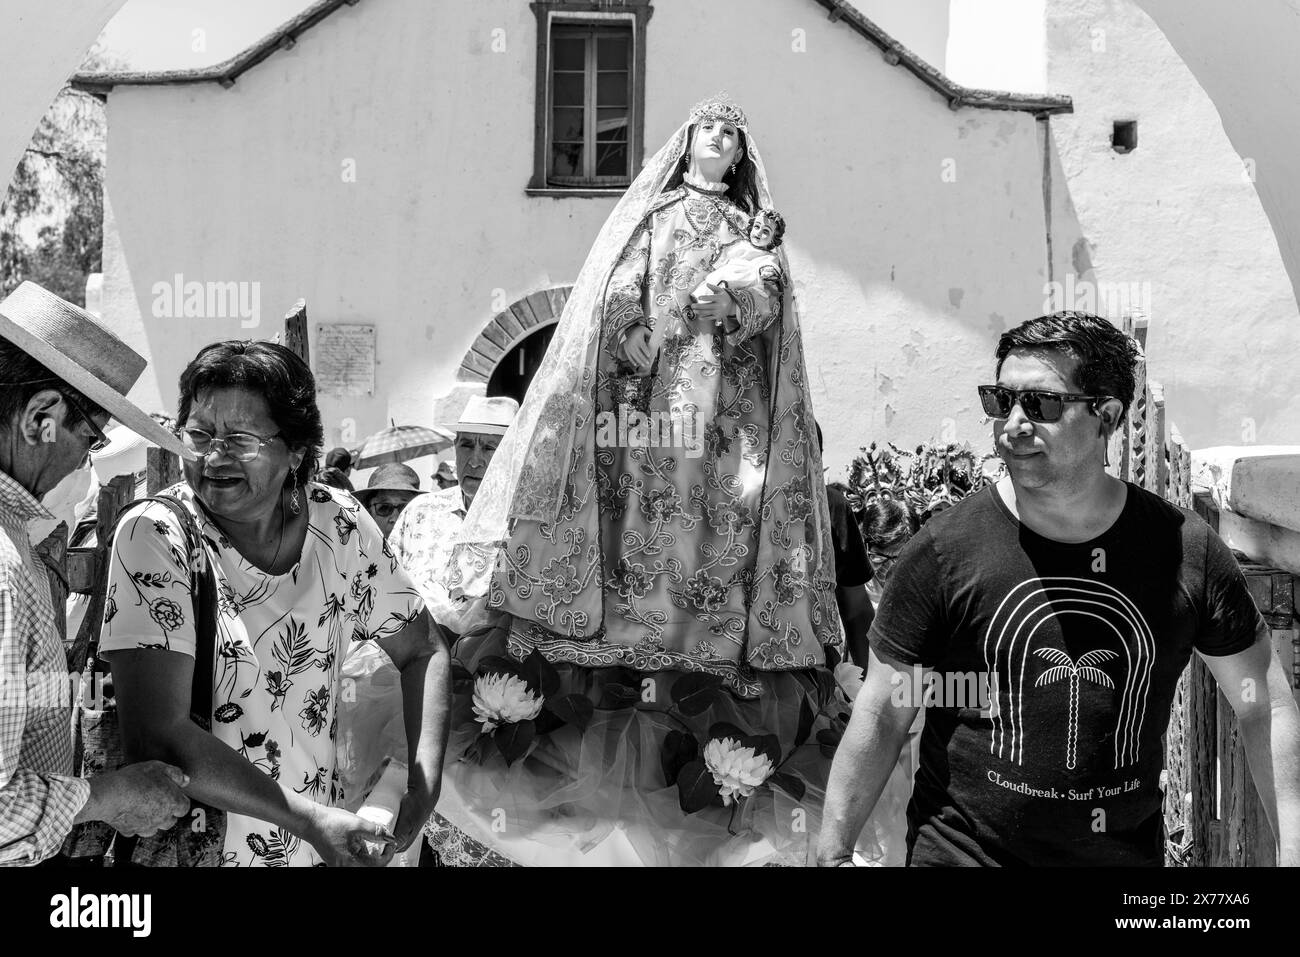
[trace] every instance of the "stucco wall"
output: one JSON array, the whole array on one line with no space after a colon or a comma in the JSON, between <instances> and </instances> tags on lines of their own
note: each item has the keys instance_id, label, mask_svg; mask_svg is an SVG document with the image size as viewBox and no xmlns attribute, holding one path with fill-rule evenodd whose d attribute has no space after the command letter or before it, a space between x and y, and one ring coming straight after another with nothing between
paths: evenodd
<instances>
[{"instance_id":1,"label":"stucco wall","mask_svg":"<svg viewBox=\"0 0 1300 957\"><path fill-rule=\"evenodd\" d=\"M413 0L372 0L337 13L245 75L232 87L117 88L109 97L105 317L153 355L156 373L136 391L146 406L171 407L181 365L204 343L225 337L270 336L295 298L307 297L311 320L377 322L380 394L371 401L322 399L330 445L345 417L354 417L361 436L388 421L424 421L435 397L449 390L464 352L497 310L518 298L572 281L613 200L528 198L524 193L532 162L536 22L527 5L510 0L426 3ZM649 24L646 141L653 152L700 97L726 87L746 108L770 173L775 200L790 222L787 237L802 310L813 395L835 473L869 440L968 439L987 444L973 387L988 377L993 340L1005 326L1039 312L1046 262L1039 135L1029 114L951 109L937 96L809 0L715 0L708 20L726 25L725 43L702 27L697 3L660 0ZM151 316L152 286L180 272L189 279L261 282L262 327L243 330L238 319L159 319ZM491 52L494 28L505 29L506 52ZM357 182L342 182L342 163L355 159Z\"/></svg>"},{"instance_id":2,"label":"stucco wall","mask_svg":"<svg viewBox=\"0 0 1300 957\"><path fill-rule=\"evenodd\" d=\"M1070 92L1076 113L1052 119L1052 129L1079 223L1092 246L1077 248L1074 269L1081 274L1091 265L1100 284L1149 284L1151 374L1165 385L1168 413L1192 448L1222 444L1300 442L1300 384L1294 366L1300 351L1300 316L1275 237L1256 193L1210 99L1154 22L1129 0L1051 0L1048 4L1049 90ZM1113 121L1138 120L1138 148L1130 154L1115 154L1110 144Z\"/></svg>"},{"instance_id":3,"label":"stucco wall","mask_svg":"<svg viewBox=\"0 0 1300 957\"><path fill-rule=\"evenodd\" d=\"M1239 154L1252 160L1255 186L1272 225L1294 289L1300 295L1300 189L1300 116L1295 108L1300 96L1300 7L1295 0L1257 0L1235 5L1226 18L1221 0L1135 0L1153 18L1215 104L1225 131Z\"/></svg>"}]
</instances>

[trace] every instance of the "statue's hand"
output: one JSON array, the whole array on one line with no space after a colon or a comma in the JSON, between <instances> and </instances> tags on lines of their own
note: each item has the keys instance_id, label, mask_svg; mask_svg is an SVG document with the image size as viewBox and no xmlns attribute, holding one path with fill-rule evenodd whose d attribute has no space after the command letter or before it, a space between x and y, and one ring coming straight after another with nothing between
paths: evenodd
<instances>
[{"instance_id":1,"label":"statue's hand","mask_svg":"<svg viewBox=\"0 0 1300 957\"><path fill-rule=\"evenodd\" d=\"M651 362L651 352L649 342L651 333L649 328L642 324L637 324L628 333L623 344L623 351L629 362L639 370L647 370Z\"/></svg>"},{"instance_id":2,"label":"statue's hand","mask_svg":"<svg viewBox=\"0 0 1300 957\"><path fill-rule=\"evenodd\" d=\"M707 287L710 292L692 303L692 310L697 321L704 327L720 325L731 310L733 305L730 296L710 283Z\"/></svg>"}]
</instances>

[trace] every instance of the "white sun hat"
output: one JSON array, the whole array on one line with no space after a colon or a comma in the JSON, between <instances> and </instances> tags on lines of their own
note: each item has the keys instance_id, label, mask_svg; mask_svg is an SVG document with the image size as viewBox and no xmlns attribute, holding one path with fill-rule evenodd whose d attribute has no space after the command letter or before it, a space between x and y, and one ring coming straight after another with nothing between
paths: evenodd
<instances>
[{"instance_id":1,"label":"white sun hat","mask_svg":"<svg viewBox=\"0 0 1300 957\"><path fill-rule=\"evenodd\" d=\"M463 432L501 435L507 431L519 409L519 403L511 397L499 396L495 397L471 396L455 426L455 432Z\"/></svg>"}]
</instances>

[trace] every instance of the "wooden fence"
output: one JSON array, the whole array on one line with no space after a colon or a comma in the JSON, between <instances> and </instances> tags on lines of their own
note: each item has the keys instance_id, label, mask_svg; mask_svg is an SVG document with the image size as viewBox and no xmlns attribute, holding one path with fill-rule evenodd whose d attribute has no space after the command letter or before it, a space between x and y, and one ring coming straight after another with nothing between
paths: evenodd
<instances>
[{"instance_id":1,"label":"wooden fence","mask_svg":"<svg viewBox=\"0 0 1300 957\"><path fill-rule=\"evenodd\" d=\"M1275 843L1247 765L1233 708L1216 688L1212 675L1199 656L1194 655L1177 686L1165 742L1166 763L1164 813L1167 835L1167 863L1178 866L1270 866L1275 863ZM1173 423L1167 420L1162 387L1148 378L1144 360L1140 366L1135 396L1128 421L1115 440L1118 456L1111 455L1118 475L1183 507L1194 508L1218 531L1217 511L1208 496L1192 494L1190 453ZM1297 629L1294 604L1295 576L1247 561L1240 561L1250 591L1272 631L1275 648L1287 668L1294 689L1300 664L1300 633ZM1141 317L1125 319L1124 328L1146 350L1147 321Z\"/></svg>"}]
</instances>

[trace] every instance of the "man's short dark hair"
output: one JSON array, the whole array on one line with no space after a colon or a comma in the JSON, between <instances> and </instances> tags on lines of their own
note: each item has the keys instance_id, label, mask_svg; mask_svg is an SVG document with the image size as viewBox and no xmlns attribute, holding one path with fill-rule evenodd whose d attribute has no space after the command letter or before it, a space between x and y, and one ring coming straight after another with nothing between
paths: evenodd
<instances>
[{"instance_id":1,"label":"man's short dark hair","mask_svg":"<svg viewBox=\"0 0 1300 957\"><path fill-rule=\"evenodd\" d=\"M352 467L352 457L350 452L346 448L340 447L335 447L328 452L325 458L325 466L328 468L335 468L341 470L346 470Z\"/></svg>"},{"instance_id":2,"label":"man's short dark hair","mask_svg":"<svg viewBox=\"0 0 1300 957\"><path fill-rule=\"evenodd\" d=\"M1001 335L995 353L997 361L996 374L1000 374L1005 359L1013 349L1061 351L1075 359L1074 380L1079 391L1088 395L1112 396L1122 401L1123 409L1119 421L1123 421L1133 400L1136 387L1136 366L1141 356L1135 341L1107 320L1092 314L1073 311L1062 311L1028 320Z\"/></svg>"},{"instance_id":3,"label":"man's short dark hair","mask_svg":"<svg viewBox=\"0 0 1300 957\"><path fill-rule=\"evenodd\" d=\"M315 479L318 483L353 492L353 487L348 477L338 467L328 466L316 473Z\"/></svg>"},{"instance_id":4,"label":"man's short dark hair","mask_svg":"<svg viewBox=\"0 0 1300 957\"><path fill-rule=\"evenodd\" d=\"M70 427L82 418L77 407L85 410L85 414L94 417L105 414L104 410L65 382L52 374L49 369L8 340L0 340L0 430L7 430L14 419L27 405L31 398L44 389L54 389L74 404L68 409L64 425Z\"/></svg>"},{"instance_id":5,"label":"man's short dark hair","mask_svg":"<svg viewBox=\"0 0 1300 957\"><path fill-rule=\"evenodd\" d=\"M296 472L297 484L304 484L312 474L323 444L323 425L317 401L314 377L306 363L293 351L278 343L232 340L212 344L202 349L181 374L179 385L178 421L183 427L197 394L206 390L231 387L244 389L262 395L284 442L290 448L304 448L306 453Z\"/></svg>"}]
</instances>

